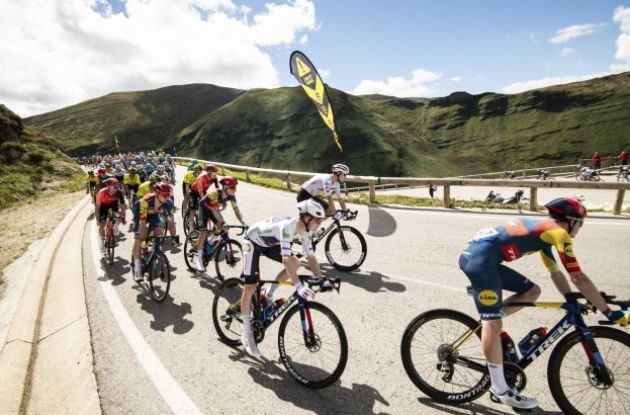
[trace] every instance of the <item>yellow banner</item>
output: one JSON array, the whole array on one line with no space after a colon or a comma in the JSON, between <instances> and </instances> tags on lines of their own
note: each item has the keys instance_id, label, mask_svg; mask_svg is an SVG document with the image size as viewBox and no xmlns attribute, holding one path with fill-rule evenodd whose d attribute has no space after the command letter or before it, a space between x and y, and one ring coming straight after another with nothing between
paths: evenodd
<instances>
[{"instance_id":1,"label":"yellow banner","mask_svg":"<svg viewBox=\"0 0 630 415\"><path fill-rule=\"evenodd\" d=\"M341 140L336 129L333 110L323 82L315 67L305 55L299 51L295 51L291 54L290 61L290 66L291 72L301 85L308 96L314 103L321 117L333 134L333 138L340 152L343 154L343 148Z\"/></svg>"}]
</instances>

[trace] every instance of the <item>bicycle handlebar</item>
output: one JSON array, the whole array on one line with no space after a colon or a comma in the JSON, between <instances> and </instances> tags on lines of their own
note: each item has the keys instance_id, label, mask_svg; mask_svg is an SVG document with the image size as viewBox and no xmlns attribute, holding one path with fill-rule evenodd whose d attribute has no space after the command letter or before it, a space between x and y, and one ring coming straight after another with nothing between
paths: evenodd
<instances>
[{"instance_id":1,"label":"bicycle handlebar","mask_svg":"<svg viewBox=\"0 0 630 415\"><path fill-rule=\"evenodd\" d=\"M223 225L222 228L227 230L228 229L241 229L241 232L236 235L238 236L243 235L249 227L248 227L241 225Z\"/></svg>"}]
</instances>

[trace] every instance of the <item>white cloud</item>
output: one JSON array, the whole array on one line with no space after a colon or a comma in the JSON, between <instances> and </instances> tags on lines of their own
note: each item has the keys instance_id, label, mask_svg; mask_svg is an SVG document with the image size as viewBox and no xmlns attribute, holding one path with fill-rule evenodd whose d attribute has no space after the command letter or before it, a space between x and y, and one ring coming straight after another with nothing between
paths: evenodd
<instances>
[{"instance_id":1,"label":"white cloud","mask_svg":"<svg viewBox=\"0 0 630 415\"><path fill-rule=\"evenodd\" d=\"M387 78L385 81L361 80L351 93L356 95L371 94L380 94L401 97L417 97L434 95L439 91L432 89L426 85L437 80L442 77L442 74L421 69L416 69L412 71L410 80L399 76Z\"/></svg>"},{"instance_id":2,"label":"white cloud","mask_svg":"<svg viewBox=\"0 0 630 415\"><path fill-rule=\"evenodd\" d=\"M506 86L501 89L501 92L508 94L513 94L554 85L564 84L592 79L609 75L611 73L605 72L600 73L577 76L549 77L540 79L514 83Z\"/></svg>"},{"instance_id":3,"label":"white cloud","mask_svg":"<svg viewBox=\"0 0 630 415\"><path fill-rule=\"evenodd\" d=\"M272 87L279 85L278 73L264 47L285 46L308 41L305 32L317 30L313 0L286 0L282 3L266 3L263 10L252 16L247 6L237 4L238 0L125 0L125 13L115 13L105 0L77 0L51 1L27 0L17 1L1 0L0 31L2 38L0 45L0 102L23 116L48 111L113 91L148 89L168 85L201 82L241 88Z\"/></svg>"},{"instance_id":4,"label":"white cloud","mask_svg":"<svg viewBox=\"0 0 630 415\"><path fill-rule=\"evenodd\" d=\"M462 81L463 77L461 76L456 76L449 78L449 80L454 82L458 82Z\"/></svg>"},{"instance_id":5,"label":"white cloud","mask_svg":"<svg viewBox=\"0 0 630 415\"><path fill-rule=\"evenodd\" d=\"M558 44L565 43L575 38L595 33L603 24L595 24L591 23L591 24L574 25L559 29L553 37L548 40L554 44Z\"/></svg>"},{"instance_id":6,"label":"white cloud","mask_svg":"<svg viewBox=\"0 0 630 415\"><path fill-rule=\"evenodd\" d=\"M563 57L567 57L572 55L576 53L577 51L576 49L572 48L563 48L560 53L561 56Z\"/></svg>"},{"instance_id":7,"label":"white cloud","mask_svg":"<svg viewBox=\"0 0 630 415\"><path fill-rule=\"evenodd\" d=\"M616 72L620 72L630 70L630 7L625 7L621 6L615 9L613 17L614 22L619 23L621 32L622 32L616 40L616 45L617 49L615 55L616 59L623 62L619 64L612 64L610 67L611 71Z\"/></svg>"}]
</instances>

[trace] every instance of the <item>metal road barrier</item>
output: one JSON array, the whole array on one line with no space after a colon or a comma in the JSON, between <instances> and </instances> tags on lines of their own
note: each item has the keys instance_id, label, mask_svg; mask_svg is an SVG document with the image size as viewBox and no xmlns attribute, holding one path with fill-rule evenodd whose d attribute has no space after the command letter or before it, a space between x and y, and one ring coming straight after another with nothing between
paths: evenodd
<instances>
[{"instance_id":1,"label":"metal road barrier","mask_svg":"<svg viewBox=\"0 0 630 415\"><path fill-rule=\"evenodd\" d=\"M529 179L479 179L464 177L440 178L382 177L348 175L347 180L354 183L366 183L369 194L369 203L376 203L376 185L404 185L413 187L418 186L442 186L444 190L443 204L444 208L451 208L450 201L450 190L452 186L495 187L524 187L530 189L529 198L529 208L532 212L538 209L538 188L559 188L582 189L616 190L617 194L612 214L620 215L626 190L630 190L630 183L619 182L615 183L593 182L570 180L556 180L552 181ZM281 178L286 181L288 190L292 189L291 179L296 178L308 179L317 173L269 169L223 163L205 160L182 157L173 157L175 161L190 162L196 160L203 163L208 163L233 170L244 172L249 181L249 173L260 173ZM560 168L568 166L557 166Z\"/></svg>"}]
</instances>

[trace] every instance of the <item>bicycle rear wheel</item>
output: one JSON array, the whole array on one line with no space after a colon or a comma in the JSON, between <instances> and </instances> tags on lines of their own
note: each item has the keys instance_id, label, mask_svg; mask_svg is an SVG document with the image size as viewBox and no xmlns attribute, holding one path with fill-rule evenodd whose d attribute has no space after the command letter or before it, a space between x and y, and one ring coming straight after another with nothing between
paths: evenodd
<instances>
[{"instance_id":1,"label":"bicycle rear wheel","mask_svg":"<svg viewBox=\"0 0 630 415\"><path fill-rule=\"evenodd\" d=\"M240 315L241 310L240 306L244 283L240 278L231 278L225 280L220 286L215 294L212 306L212 318L215 329L221 340L225 343L231 346L237 346L241 344L242 322Z\"/></svg>"},{"instance_id":2,"label":"bicycle rear wheel","mask_svg":"<svg viewBox=\"0 0 630 415\"><path fill-rule=\"evenodd\" d=\"M113 230L113 226L108 222L106 226L106 242L105 240L106 248L106 255L107 263L111 265L113 264L114 260L115 243L115 239Z\"/></svg>"},{"instance_id":3,"label":"bicycle rear wheel","mask_svg":"<svg viewBox=\"0 0 630 415\"><path fill-rule=\"evenodd\" d=\"M347 338L341 322L332 311L320 303L308 302L303 314L299 306L294 306L287 312L280 325L278 336L278 344L282 363L294 379L303 386L310 388L321 388L329 386L339 379L345 368L347 362L348 352Z\"/></svg>"},{"instance_id":4,"label":"bicycle rear wheel","mask_svg":"<svg viewBox=\"0 0 630 415\"><path fill-rule=\"evenodd\" d=\"M415 385L428 396L437 401L449 404L459 404L475 400L484 393L490 385L490 377L475 369L458 364L458 359L464 357L471 361L475 361L485 366L485 359L481 347L481 330L471 333L478 328L479 323L467 315L453 310L435 309L421 314L411 321L404 333L401 345L402 362L406 372ZM468 334L472 334L456 349L452 345L459 339Z\"/></svg>"},{"instance_id":5,"label":"bicycle rear wheel","mask_svg":"<svg viewBox=\"0 0 630 415\"><path fill-rule=\"evenodd\" d=\"M242 248L240 242L230 239L228 241L220 242L217 247L214 255L215 267L218 278L222 281L227 278L236 278L242 276L243 258Z\"/></svg>"},{"instance_id":6,"label":"bicycle rear wheel","mask_svg":"<svg viewBox=\"0 0 630 415\"><path fill-rule=\"evenodd\" d=\"M340 226L332 231L328 236L325 243L325 252L327 259L333 267L341 271L352 271L358 268L365 260L367 251L367 247L365 239L361 233L355 228L348 226Z\"/></svg>"},{"instance_id":7,"label":"bicycle rear wheel","mask_svg":"<svg viewBox=\"0 0 630 415\"><path fill-rule=\"evenodd\" d=\"M184 255L185 262L189 270L195 272L195 259L197 255L197 240L199 235L199 231L193 231L188 234L185 241L183 253Z\"/></svg>"},{"instance_id":8,"label":"bicycle rear wheel","mask_svg":"<svg viewBox=\"0 0 630 415\"><path fill-rule=\"evenodd\" d=\"M168 294L171 280L170 268L168 260L162 252L155 254L148 266L149 274L149 283L152 297L158 302L162 302Z\"/></svg>"},{"instance_id":9,"label":"bicycle rear wheel","mask_svg":"<svg viewBox=\"0 0 630 415\"><path fill-rule=\"evenodd\" d=\"M564 413L573 415L584 414L592 415L601 414L628 414L630 410L630 334L612 328L596 326L588 328L592 331L594 341L607 367L605 369L596 367L587 358L581 332L577 331L570 334L560 341L551 354L548 367L548 379L550 390L556 402ZM602 375L612 377L612 385L608 386L602 382Z\"/></svg>"}]
</instances>

